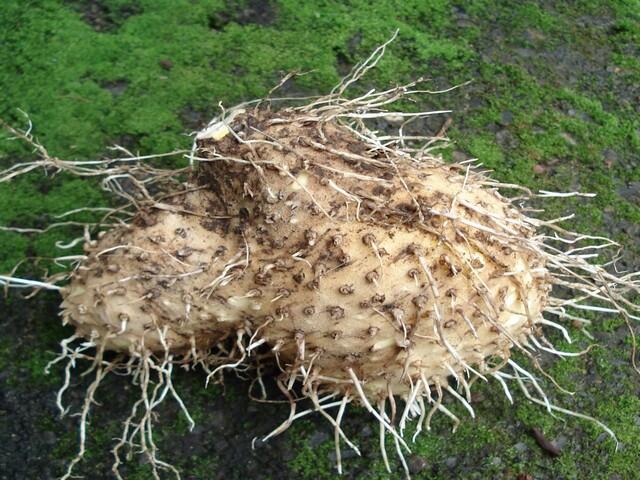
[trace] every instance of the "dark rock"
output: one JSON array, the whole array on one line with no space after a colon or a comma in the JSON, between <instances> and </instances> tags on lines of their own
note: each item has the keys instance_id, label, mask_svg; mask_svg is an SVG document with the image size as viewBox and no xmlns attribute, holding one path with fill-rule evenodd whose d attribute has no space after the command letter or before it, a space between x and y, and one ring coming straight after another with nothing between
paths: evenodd
<instances>
[{"instance_id":1,"label":"dark rock","mask_svg":"<svg viewBox=\"0 0 640 480\"><path fill-rule=\"evenodd\" d=\"M214 410L208 414L207 421L208 426L215 429L220 430L224 430L227 423L227 418L224 412L218 410Z\"/></svg>"},{"instance_id":2,"label":"dark rock","mask_svg":"<svg viewBox=\"0 0 640 480\"><path fill-rule=\"evenodd\" d=\"M213 111L205 109L203 110L190 107L185 107L179 112L179 116L182 123L187 129L194 130L200 129L209 122L214 115Z\"/></svg>"},{"instance_id":3,"label":"dark rock","mask_svg":"<svg viewBox=\"0 0 640 480\"><path fill-rule=\"evenodd\" d=\"M501 129L500 125L496 124L498 123L491 122L485 126L485 129L490 132L495 133L499 132Z\"/></svg>"},{"instance_id":4,"label":"dark rock","mask_svg":"<svg viewBox=\"0 0 640 480\"><path fill-rule=\"evenodd\" d=\"M82 16L84 21L92 27L96 32L111 32L117 29L130 16L142 13L142 9L139 0L134 0L120 4L114 1L115 5L111 5L112 2L108 2L104 0L74 0L69 2L75 10L79 12Z\"/></svg>"},{"instance_id":5,"label":"dark rock","mask_svg":"<svg viewBox=\"0 0 640 480\"><path fill-rule=\"evenodd\" d=\"M445 462L444 462L447 467L451 469L455 468L458 463L458 459L455 457L449 457L445 459Z\"/></svg>"},{"instance_id":6,"label":"dark rock","mask_svg":"<svg viewBox=\"0 0 640 480\"><path fill-rule=\"evenodd\" d=\"M330 438L329 434L324 430L318 430L311 435L309 439L309 445L314 448L317 447L326 441Z\"/></svg>"},{"instance_id":7,"label":"dark rock","mask_svg":"<svg viewBox=\"0 0 640 480\"><path fill-rule=\"evenodd\" d=\"M616 151L610 148L606 148L603 150L603 154L604 162L607 167L607 168L611 168L616 164L618 163L619 159L618 155Z\"/></svg>"},{"instance_id":8,"label":"dark rock","mask_svg":"<svg viewBox=\"0 0 640 480\"><path fill-rule=\"evenodd\" d=\"M416 455L411 455L407 460L407 465L411 474L416 474L422 472L428 466L428 462L423 457Z\"/></svg>"},{"instance_id":9,"label":"dark rock","mask_svg":"<svg viewBox=\"0 0 640 480\"><path fill-rule=\"evenodd\" d=\"M122 78L121 80L117 80L105 82L102 83L101 86L108 91L115 97L119 97L124 93L128 86L128 82Z\"/></svg>"},{"instance_id":10,"label":"dark rock","mask_svg":"<svg viewBox=\"0 0 640 480\"><path fill-rule=\"evenodd\" d=\"M527 444L523 442L519 442L514 445L514 449L520 454L522 454L529 450L529 449Z\"/></svg>"},{"instance_id":11,"label":"dark rock","mask_svg":"<svg viewBox=\"0 0 640 480\"><path fill-rule=\"evenodd\" d=\"M351 449L352 448L346 447L345 449L344 445L341 449L341 456L342 460L353 458L358 456L356 452ZM333 450L328 454L328 458L331 463L332 464L336 464L337 459L336 455L335 450Z\"/></svg>"},{"instance_id":12,"label":"dark rock","mask_svg":"<svg viewBox=\"0 0 640 480\"><path fill-rule=\"evenodd\" d=\"M452 154L452 160L457 163L463 162L469 158L465 153L459 150L454 150Z\"/></svg>"},{"instance_id":13,"label":"dark rock","mask_svg":"<svg viewBox=\"0 0 640 480\"><path fill-rule=\"evenodd\" d=\"M618 194L626 200L630 202L640 204L640 181L629 182L626 186L618 189Z\"/></svg>"},{"instance_id":14,"label":"dark rock","mask_svg":"<svg viewBox=\"0 0 640 480\"><path fill-rule=\"evenodd\" d=\"M173 63L171 60L167 59L164 59L160 61L159 64L163 69L167 70L171 70L173 67Z\"/></svg>"},{"instance_id":15,"label":"dark rock","mask_svg":"<svg viewBox=\"0 0 640 480\"><path fill-rule=\"evenodd\" d=\"M372 436L371 435L373 434L373 431L370 425L366 424L368 425L364 425L360 431L359 435L363 438L367 438Z\"/></svg>"},{"instance_id":16,"label":"dark rock","mask_svg":"<svg viewBox=\"0 0 640 480\"><path fill-rule=\"evenodd\" d=\"M499 123L503 126L508 126L512 124L513 122L514 116L512 112L507 110L502 112L501 111L500 119Z\"/></svg>"},{"instance_id":17,"label":"dark rock","mask_svg":"<svg viewBox=\"0 0 640 480\"><path fill-rule=\"evenodd\" d=\"M568 442L568 438L562 434L555 439L553 443L555 444L558 449L563 449Z\"/></svg>"},{"instance_id":18,"label":"dark rock","mask_svg":"<svg viewBox=\"0 0 640 480\"><path fill-rule=\"evenodd\" d=\"M209 16L208 20L208 24L211 29L218 31L222 30L229 24L233 22L242 25L258 25L267 26L273 24L277 16L276 8L272 2L265 0L249 0L245 2L240 2L236 0L227 0L226 8Z\"/></svg>"},{"instance_id":19,"label":"dark rock","mask_svg":"<svg viewBox=\"0 0 640 480\"><path fill-rule=\"evenodd\" d=\"M535 164L533 167L533 172L536 174L540 175L545 173L546 172L546 168L544 165L540 164Z\"/></svg>"},{"instance_id":20,"label":"dark rock","mask_svg":"<svg viewBox=\"0 0 640 480\"><path fill-rule=\"evenodd\" d=\"M47 431L42 434L42 439L43 443L50 445L54 445L55 444L57 440L56 436L53 432L49 431Z\"/></svg>"},{"instance_id":21,"label":"dark rock","mask_svg":"<svg viewBox=\"0 0 640 480\"><path fill-rule=\"evenodd\" d=\"M484 393L477 391L475 391L471 393L471 403L475 404L484 401L486 397Z\"/></svg>"},{"instance_id":22,"label":"dark rock","mask_svg":"<svg viewBox=\"0 0 640 480\"><path fill-rule=\"evenodd\" d=\"M498 144L505 148L515 148L519 143L517 139L513 135L510 131L504 129L496 132L496 140Z\"/></svg>"}]
</instances>

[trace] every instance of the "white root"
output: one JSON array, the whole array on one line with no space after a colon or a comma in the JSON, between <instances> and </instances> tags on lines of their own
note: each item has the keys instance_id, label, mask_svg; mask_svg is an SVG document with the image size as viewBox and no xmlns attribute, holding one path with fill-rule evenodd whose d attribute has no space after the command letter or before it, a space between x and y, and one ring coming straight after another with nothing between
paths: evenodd
<instances>
[{"instance_id":1,"label":"white root","mask_svg":"<svg viewBox=\"0 0 640 480\"><path fill-rule=\"evenodd\" d=\"M391 473L391 469L386 449L385 434L386 429L385 424L382 420L379 423L379 447L383 460L386 469L388 473ZM384 400L381 400L379 406L380 413L379 414L381 420L383 415L384 409Z\"/></svg>"},{"instance_id":2,"label":"white root","mask_svg":"<svg viewBox=\"0 0 640 480\"><path fill-rule=\"evenodd\" d=\"M207 376L205 385L208 386L210 379L217 373L223 369L234 369L240 366L246 357L247 353L242 341L245 334L244 330L241 329L236 332L237 337L236 344L241 353L241 357L237 361L221 365L215 369L210 373Z\"/></svg>"},{"instance_id":3,"label":"white root","mask_svg":"<svg viewBox=\"0 0 640 480\"><path fill-rule=\"evenodd\" d=\"M410 472L400 445L398 439L394 436L394 443L397 455L400 460L406 479L410 479L411 477ZM381 401L380 410L381 415L388 421L390 421L389 417L386 415L385 408L385 401ZM382 442L384 439L384 435L382 435Z\"/></svg>"},{"instance_id":4,"label":"white root","mask_svg":"<svg viewBox=\"0 0 640 480\"><path fill-rule=\"evenodd\" d=\"M512 406L514 403L514 401L510 391L507 384L502 377L501 372L497 372L492 374L493 377L497 380L498 380L502 387L507 398Z\"/></svg>"},{"instance_id":5,"label":"white root","mask_svg":"<svg viewBox=\"0 0 640 480\"><path fill-rule=\"evenodd\" d=\"M66 473L61 478L61 480L67 480L72 477L72 472L76 464L82 460L86 451L86 433L88 418L92 404L95 403L95 394L105 375L111 370L112 366L103 367L100 361L104 350L100 349L96 356L98 363L94 379L88 388L84 398L83 404L80 415L79 430L79 448L78 452L68 465Z\"/></svg>"},{"instance_id":6,"label":"white root","mask_svg":"<svg viewBox=\"0 0 640 480\"><path fill-rule=\"evenodd\" d=\"M64 288L51 283L19 278L0 275L0 286L6 286L10 288L30 288L51 290L60 291Z\"/></svg>"},{"instance_id":7,"label":"white root","mask_svg":"<svg viewBox=\"0 0 640 480\"><path fill-rule=\"evenodd\" d=\"M418 394L419 394L422 387L422 379L419 379L415 385L412 389L410 394L406 402L405 408L399 422L400 434L402 436L406 425L406 421L409 415L410 409L414 403Z\"/></svg>"},{"instance_id":8,"label":"white root","mask_svg":"<svg viewBox=\"0 0 640 480\"><path fill-rule=\"evenodd\" d=\"M447 385L446 387L447 391L449 391L468 411L472 418L475 418L475 412L473 408L468 401L455 391L456 390L450 387L452 386Z\"/></svg>"},{"instance_id":9,"label":"white root","mask_svg":"<svg viewBox=\"0 0 640 480\"><path fill-rule=\"evenodd\" d=\"M554 405L548 405L548 400L541 400L532 396L525 384L523 378L517 373L520 371L516 371L514 376L521 390L527 399L535 403L555 411L579 418L587 420L594 423L603 429L615 442L615 450L617 451L620 444L614 432L602 422L590 416Z\"/></svg>"},{"instance_id":10,"label":"white root","mask_svg":"<svg viewBox=\"0 0 640 480\"><path fill-rule=\"evenodd\" d=\"M342 401L335 421L336 425L334 429L334 439L336 458L336 463L338 474L342 475L343 471L342 470L341 451L340 446L340 427L341 423L349 397L345 395Z\"/></svg>"},{"instance_id":11,"label":"white root","mask_svg":"<svg viewBox=\"0 0 640 480\"><path fill-rule=\"evenodd\" d=\"M340 427L338 422L325 412L321 405L316 393L315 393L310 396L315 406L317 411L325 417L333 427L338 436L342 438L349 447L359 456L361 456L361 453L358 447L349 440ZM341 403L342 412L344 410Z\"/></svg>"},{"instance_id":12,"label":"white root","mask_svg":"<svg viewBox=\"0 0 640 480\"><path fill-rule=\"evenodd\" d=\"M389 425L379 413L372 407L363 390L361 384L352 368L348 368L348 372L359 395L359 397L366 409L377 418L380 423L393 435L410 454L412 452L402 437L400 437L393 426Z\"/></svg>"}]
</instances>

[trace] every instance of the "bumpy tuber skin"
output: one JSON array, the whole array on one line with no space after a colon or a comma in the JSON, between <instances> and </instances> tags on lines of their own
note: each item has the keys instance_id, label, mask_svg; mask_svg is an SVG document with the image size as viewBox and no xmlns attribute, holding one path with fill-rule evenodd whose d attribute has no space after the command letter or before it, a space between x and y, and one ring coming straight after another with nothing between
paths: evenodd
<instances>
[{"instance_id":1,"label":"bumpy tuber skin","mask_svg":"<svg viewBox=\"0 0 640 480\"><path fill-rule=\"evenodd\" d=\"M73 274L69 285L65 288L62 306L64 319L76 327L78 335L92 340L107 349L116 351L147 350L158 353L186 353L193 349L208 349L243 327L243 310L253 308L251 291L239 292L233 280L241 276L247 267L249 253L241 235L230 231L220 235L215 232L215 225L222 220L215 210L216 198L210 193L200 190L175 196L164 210L156 209L139 213L133 223L116 228L85 245L86 258Z\"/></svg>"},{"instance_id":2,"label":"bumpy tuber skin","mask_svg":"<svg viewBox=\"0 0 640 480\"><path fill-rule=\"evenodd\" d=\"M494 190L483 188L484 178L458 167L423 163L389 152L371 152L353 132L333 122L313 121L303 115L257 109L235 115L230 127L235 133L200 141L199 157L207 156L211 161L200 165L199 181L218 193L228 206L246 218L247 236L255 238L254 256L262 259L251 286L263 293L264 336L292 376L300 376L314 387L353 391L350 368L362 382L365 394L376 403L393 395L408 396L418 381L441 388L452 374L464 382L465 372L485 373L495 366L486 360L508 359L511 346L526 344L542 314L549 288L544 256L527 244L535 230L515 208Z\"/></svg>"}]
</instances>

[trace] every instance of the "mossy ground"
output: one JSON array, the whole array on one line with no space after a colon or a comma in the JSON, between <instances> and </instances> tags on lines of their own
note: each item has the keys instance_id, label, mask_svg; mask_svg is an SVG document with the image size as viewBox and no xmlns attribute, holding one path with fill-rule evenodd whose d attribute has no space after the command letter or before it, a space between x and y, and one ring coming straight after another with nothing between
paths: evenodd
<instances>
[{"instance_id":1,"label":"mossy ground","mask_svg":"<svg viewBox=\"0 0 640 480\"><path fill-rule=\"evenodd\" d=\"M426 97L420 108L454 108L450 137L457 143L443 155L449 158L479 157L502 180L548 190L578 189L598 193L597 198L547 202L548 214L577 213L571 225L584 232L609 234L627 246L626 267L640 268L640 1L513 2L416 0L400 2L119 0L40 0L32 2L5 0L0 7L0 117L16 126L25 125L18 108L30 114L38 138L55 155L73 160L108 155L107 147L116 143L143 153L171 151L191 144L187 133L202 126L215 112L219 101L227 105L264 95L287 71L310 71L284 86L287 94L324 92L398 27L401 35L362 87L394 85L422 75L430 78L434 89L473 79L471 85L444 95ZM640 479L640 379L629 366L629 343L623 322L594 316L591 330L600 346L584 357L561 361L546 359L550 372L576 395L567 396L546 385L554 402L595 416L614 430L623 444L619 452L591 423L569 418L555 418L519 397L511 407L496 385L481 385L476 400L477 421L470 421L457 405L450 406L466 420L453 436L446 418L436 417L432 432L421 435L413 449L428 465L416 478L515 478L520 474L539 479L573 478ZM287 406L257 405L246 398L247 383L230 379L226 388L203 389L203 374L182 375L176 380L199 426L190 434L173 404L162 406L158 437L166 459L180 467L188 478L334 478L331 430L323 421L312 417L255 451L250 448L251 438L271 430L287 413ZM56 420L54 404L60 369L45 377L41 371L67 330L58 325L55 294L24 302L15 293L2 303L0 351L0 478L47 478L60 474L77 447L74 419ZM105 206L108 201L96 184L60 176L53 179L34 174L0 188L0 225L42 227L56 215L80 206ZM110 478L108 450L137 391L126 379L110 378L101 388L100 405L91 421L89 452L79 471L93 478ZM359 438L365 457L345 460L348 478L388 478L377 451L377 428L364 411L350 411L345 430ZM24 257L51 257L57 240L72 240L80 231L53 231L39 237L0 232L0 271L7 272ZM23 144L0 140L0 166L33 157ZM547 457L529 434L534 426L563 446L560 458ZM134 460L127 467L128 478L151 479L147 466ZM435 116L415 126L435 134L446 120ZM78 405L85 378L67 396ZM560 346L577 349L589 343L576 329L577 344ZM27 263L20 272L35 272L39 267Z\"/></svg>"}]
</instances>

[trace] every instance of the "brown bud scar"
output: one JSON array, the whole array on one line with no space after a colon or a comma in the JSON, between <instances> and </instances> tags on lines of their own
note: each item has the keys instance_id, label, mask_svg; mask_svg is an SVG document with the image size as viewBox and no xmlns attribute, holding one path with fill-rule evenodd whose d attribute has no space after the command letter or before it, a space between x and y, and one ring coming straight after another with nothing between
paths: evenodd
<instances>
[{"instance_id":1,"label":"brown bud scar","mask_svg":"<svg viewBox=\"0 0 640 480\"><path fill-rule=\"evenodd\" d=\"M348 295L353 294L353 293L355 290L353 285L351 284L346 284L339 287L339 293L343 294L344 295Z\"/></svg>"},{"instance_id":2,"label":"brown bud scar","mask_svg":"<svg viewBox=\"0 0 640 480\"><path fill-rule=\"evenodd\" d=\"M371 233L367 233L362 237L362 241L365 245L370 246L374 245L376 241L376 236Z\"/></svg>"},{"instance_id":3,"label":"brown bud scar","mask_svg":"<svg viewBox=\"0 0 640 480\"><path fill-rule=\"evenodd\" d=\"M379 280L380 276L378 271L377 270L373 270L373 271L368 272L365 276L366 281L369 283L373 283Z\"/></svg>"},{"instance_id":4,"label":"brown bud scar","mask_svg":"<svg viewBox=\"0 0 640 480\"><path fill-rule=\"evenodd\" d=\"M338 320L344 318L345 314L345 312L343 308L339 306L333 306L328 308L328 313L329 311L330 317L334 320Z\"/></svg>"},{"instance_id":5,"label":"brown bud scar","mask_svg":"<svg viewBox=\"0 0 640 480\"><path fill-rule=\"evenodd\" d=\"M412 299L412 303L419 309L421 310L423 309L427 306L428 302L428 298L424 295L420 295L418 296L417 296Z\"/></svg>"}]
</instances>

